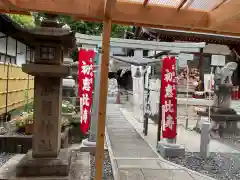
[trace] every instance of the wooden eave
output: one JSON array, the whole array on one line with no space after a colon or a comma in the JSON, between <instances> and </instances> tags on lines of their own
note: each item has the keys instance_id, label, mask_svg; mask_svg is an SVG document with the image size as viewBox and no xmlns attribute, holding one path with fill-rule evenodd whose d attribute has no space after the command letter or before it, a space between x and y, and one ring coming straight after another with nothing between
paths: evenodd
<instances>
[{"instance_id":1,"label":"wooden eave","mask_svg":"<svg viewBox=\"0 0 240 180\"><path fill-rule=\"evenodd\" d=\"M57 44L61 43L62 44L68 48L74 48L76 44L75 39L75 33L73 32L56 33L55 34L43 33L39 34L35 31L37 28L28 29L22 27L11 19L11 18L4 14L0 14L0 32L1 32L25 44L30 47L34 48L35 45L34 42L42 40L46 40L46 41L50 40L52 42L56 42Z\"/></svg>"},{"instance_id":2,"label":"wooden eave","mask_svg":"<svg viewBox=\"0 0 240 180\"><path fill-rule=\"evenodd\" d=\"M184 31L180 31L176 30L176 31L166 29L146 28L139 27L137 31L140 31L137 33L135 33L135 37L132 38L139 39L158 39L161 41L177 41L175 40L182 41L201 42L212 43L216 44L220 44L231 45L240 44L240 37L230 36L225 36L217 35L206 33L200 33Z\"/></svg>"},{"instance_id":3,"label":"wooden eave","mask_svg":"<svg viewBox=\"0 0 240 180\"><path fill-rule=\"evenodd\" d=\"M4 33L6 35L11 37L24 44L25 44L30 47L33 47L33 43L26 38L32 35L28 32L27 32L25 28L23 28L6 15L5 14L1 14L0 17L0 32Z\"/></svg>"},{"instance_id":4,"label":"wooden eave","mask_svg":"<svg viewBox=\"0 0 240 180\"><path fill-rule=\"evenodd\" d=\"M0 0L0 9L5 9L9 11L36 12L46 12L60 14L65 14L73 16L76 19L94 21L103 21L105 15L111 14L111 18L114 23L126 24L131 25L145 26L168 29L191 31L228 35L240 36L240 22L239 18L240 12L240 0L229 0L231 1L220 0L215 4L211 4L212 1L209 1L209 5L207 9L202 5L196 8L194 2L203 2L203 0L191 0L181 2L176 6L169 4L163 3L164 0L156 0L154 4L150 1L142 0L117 0L115 3L111 4L111 0L86 0L82 1L78 0L61 0L57 1L47 0L42 1L30 0Z\"/></svg>"}]
</instances>

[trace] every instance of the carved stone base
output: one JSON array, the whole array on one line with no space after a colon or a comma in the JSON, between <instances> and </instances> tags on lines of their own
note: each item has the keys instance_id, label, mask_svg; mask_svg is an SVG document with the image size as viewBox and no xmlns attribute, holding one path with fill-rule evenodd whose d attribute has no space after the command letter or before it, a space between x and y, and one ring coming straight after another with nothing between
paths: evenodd
<instances>
[{"instance_id":1,"label":"carved stone base","mask_svg":"<svg viewBox=\"0 0 240 180\"><path fill-rule=\"evenodd\" d=\"M26 177L17 177L16 175L16 171L17 167L21 161L25 158L25 154L19 154L15 155L2 166L0 168L0 179L3 180L89 180L90 178L90 154L86 152L73 151L69 151L71 152L71 161L70 172L68 176L48 176L30 177L32 176Z\"/></svg>"},{"instance_id":2,"label":"carved stone base","mask_svg":"<svg viewBox=\"0 0 240 180\"><path fill-rule=\"evenodd\" d=\"M32 151L29 151L25 156L19 163L17 166L16 171L16 176L21 177L28 177L33 176L31 177L48 176L67 176L69 175L70 163L70 154L68 150L66 149L61 149L57 158L33 158L32 155Z\"/></svg>"},{"instance_id":3,"label":"carved stone base","mask_svg":"<svg viewBox=\"0 0 240 180\"><path fill-rule=\"evenodd\" d=\"M210 113L218 114L223 115L237 115L237 113L234 109L230 108L223 108L225 109L215 108L211 107L210 109ZM207 114L208 114L209 109L206 109L206 112L201 112Z\"/></svg>"},{"instance_id":4,"label":"carved stone base","mask_svg":"<svg viewBox=\"0 0 240 180\"><path fill-rule=\"evenodd\" d=\"M240 119L240 115L236 114L235 115L235 111L234 109L231 114L230 111L231 111L229 108L228 114L224 114L223 112L214 113L210 113L210 117L213 121L218 122L228 122L226 121L233 122L238 122ZM200 116L203 116L208 117L209 115L209 113L207 112L198 112L199 117Z\"/></svg>"},{"instance_id":5,"label":"carved stone base","mask_svg":"<svg viewBox=\"0 0 240 180\"><path fill-rule=\"evenodd\" d=\"M158 142L158 148L157 148L159 153L164 157L180 157L185 156L185 147L182 145L172 143L162 142Z\"/></svg>"},{"instance_id":6,"label":"carved stone base","mask_svg":"<svg viewBox=\"0 0 240 180\"><path fill-rule=\"evenodd\" d=\"M212 121L211 123L212 128L211 130L218 133L221 138L224 134L227 135L240 135L240 130L238 127L238 122L240 122L240 115L237 114L236 115L234 109L231 114L231 109L229 109L228 114L223 114L223 112L215 113L210 113L210 117ZM207 117L209 116L208 112L198 112L198 115ZM196 129L199 129L201 132L201 122L198 122L197 125ZM217 125L219 126L216 126Z\"/></svg>"}]
</instances>

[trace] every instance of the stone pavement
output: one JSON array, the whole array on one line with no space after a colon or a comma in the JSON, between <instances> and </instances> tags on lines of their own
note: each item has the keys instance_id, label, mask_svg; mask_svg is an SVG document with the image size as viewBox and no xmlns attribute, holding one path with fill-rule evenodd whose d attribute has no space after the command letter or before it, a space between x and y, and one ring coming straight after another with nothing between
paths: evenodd
<instances>
[{"instance_id":1,"label":"stone pavement","mask_svg":"<svg viewBox=\"0 0 240 180\"><path fill-rule=\"evenodd\" d=\"M196 107L201 108L207 108L213 104L213 100L204 99L186 98L178 98L177 114L178 120L178 124L184 126L185 128L186 124L186 119L188 119L188 129L193 130L194 127L196 126L197 122L200 118L197 114L197 113L195 109ZM231 106L239 115L240 113L240 101L236 100L233 100Z\"/></svg>"},{"instance_id":2,"label":"stone pavement","mask_svg":"<svg viewBox=\"0 0 240 180\"><path fill-rule=\"evenodd\" d=\"M191 152L199 152L200 150L200 134L190 130L186 130L182 125L178 125L177 130L178 135L177 138L177 143L180 144L184 145L186 149L186 151ZM229 146L225 144L214 139L210 139L209 151L212 152L219 152L224 153L222 152L229 153L240 153L240 151L239 150ZM157 124L151 123L149 123L148 128L148 135L143 137L151 146L155 148L157 143ZM138 121L133 118L133 113L127 108L121 108L121 111L123 115L127 118L129 122L131 122L137 131L141 133L143 128L143 124L138 122Z\"/></svg>"},{"instance_id":3,"label":"stone pavement","mask_svg":"<svg viewBox=\"0 0 240 180\"><path fill-rule=\"evenodd\" d=\"M112 104L108 104L107 109L107 114L106 141L108 146L109 152L113 167L113 171L115 180L144 180L148 179L155 180L177 180L181 179L188 180L213 180L213 178L203 175L193 171L165 160L160 156L146 139L144 139L137 126L133 125L138 121L133 122L127 118L125 118L120 109L121 105Z\"/></svg>"}]
</instances>

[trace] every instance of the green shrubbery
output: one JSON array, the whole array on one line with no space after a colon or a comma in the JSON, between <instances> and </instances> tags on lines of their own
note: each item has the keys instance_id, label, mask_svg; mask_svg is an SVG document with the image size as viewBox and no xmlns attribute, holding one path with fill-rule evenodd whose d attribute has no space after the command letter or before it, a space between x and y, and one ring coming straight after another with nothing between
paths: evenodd
<instances>
[{"instance_id":1,"label":"green shrubbery","mask_svg":"<svg viewBox=\"0 0 240 180\"><path fill-rule=\"evenodd\" d=\"M26 109L29 111L27 112L25 111L20 114L20 116L17 116L16 121L16 126L19 128L23 128L27 125L29 124L33 124L34 118L33 107L31 103L31 110L29 105L28 108L24 108L26 111ZM68 101L63 101L62 104L62 113L73 113L75 109L75 106L73 105ZM62 125L66 126L66 124L69 124L65 122L67 121L63 121L63 124Z\"/></svg>"},{"instance_id":2,"label":"green shrubbery","mask_svg":"<svg viewBox=\"0 0 240 180\"><path fill-rule=\"evenodd\" d=\"M24 112L17 118L16 119L16 126L19 128L23 128L27 125L29 124L33 124L33 118L34 120L33 116L33 112L28 112L30 113Z\"/></svg>"},{"instance_id":3,"label":"green shrubbery","mask_svg":"<svg viewBox=\"0 0 240 180\"><path fill-rule=\"evenodd\" d=\"M75 109L75 106L70 103L69 101L63 100L62 105L62 113L73 113Z\"/></svg>"}]
</instances>

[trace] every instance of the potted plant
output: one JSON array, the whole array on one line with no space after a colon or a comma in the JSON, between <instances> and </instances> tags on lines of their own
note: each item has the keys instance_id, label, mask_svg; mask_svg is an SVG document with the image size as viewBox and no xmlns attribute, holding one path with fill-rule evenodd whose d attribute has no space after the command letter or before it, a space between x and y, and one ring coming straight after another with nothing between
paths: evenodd
<instances>
[{"instance_id":1,"label":"potted plant","mask_svg":"<svg viewBox=\"0 0 240 180\"><path fill-rule=\"evenodd\" d=\"M25 133L28 134L33 134L33 112L29 113L25 118Z\"/></svg>"},{"instance_id":2,"label":"potted plant","mask_svg":"<svg viewBox=\"0 0 240 180\"><path fill-rule=\"evenodd\" d=\"M16 123L17 131L21 133L24 133L25 131L25 121L23 116L18 116L20 117L16 118Z\"/></svg>"},{"instance_id":3,"label":"potted plant","mask_svg":"<svg viewBox=\"0 0 240 180\"><path fill-rule=\"evenodd\" d=\"M81 130L80 127L80 116L75 114L70 122L71 127L70 130L69 137L70 143L81 143L84 138L85 140L88 136L89 135L84 135Z\"/></svg>"},{"instance_id":4,"label":"potted plant","mask_svg":"<svg viewBox=\"0 0 240 180\"><path fill-rule=\"evenodd\" d=\"M65 99L62 103L62 113L65 114L72 114L73 113L75 108L74 105L72 105L69 101L65 101Z\"/></svg>"},{"instance_id":5,"label":"potted plant","mask_svg":"<svg viewBox=\"0 0 240 180\"><path fill-rule=\"evenodd\" d=\"M75 113L74 109L75 111L75 106L73 105L68 101L63 101L62 104L62 119L67 120L70 122L72 120L73 116L74 112Z\"/></svg>"}]
</instances>

